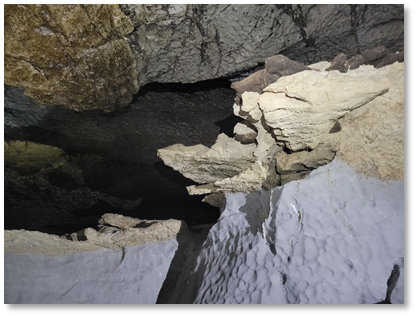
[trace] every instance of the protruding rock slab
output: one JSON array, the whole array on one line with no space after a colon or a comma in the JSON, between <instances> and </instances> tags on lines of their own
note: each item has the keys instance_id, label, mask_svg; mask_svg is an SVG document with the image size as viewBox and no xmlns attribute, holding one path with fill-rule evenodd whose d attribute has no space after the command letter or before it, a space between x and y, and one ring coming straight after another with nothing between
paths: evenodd
<instances>
[{"instance_id":1,"label":"protruding rock slab","mask_svg":"<svg viewBox=\"0 0 416 316\"><path fill-rule=\"evenodd\" d=\"M380 72L369 66L343 74L337 71L326 72L306 71L282 78L266 88L258 100L259 107L263 114L267 125L273 128L276 140L284 143L287 148L294 151L306 149L312 149L322 142L322 137L328 133L338 119L355 109L386 93L388 89L396 85L390 78L381 76Z\"/></svg>"},{"instance_id":2,"label":"protruding rock slab","mask_svg":"<svg viewBox=\"0 0 416 316\"><path fill-rule=\"evenodd\" d=\"M223 134L219 136L217 142L211 149L200 145L188 147L181 145L174 145L158 151L159 156L169 166L202 185L188 187L189 194L207 194L217 192L248 192L264 188L269 188L305 177L310 171L331 161L337 151L337 157L349 163L365 174L385 179L402 179L404 167L404 81L404 63L396 63L379 69L369 66L362 66L357 69L342 73L336 70L332 71L307 70L288 76L284 76L264 89L262 93L247 91L241 94L242 105L234 104L234 113L247 120L235 126L235 140ZM280 146L287 147L284 152Z\"/></svg>"},{"instance_id":3,"label":"protruding rock slab","mask_svg":"<svg viewBox=\"0 0 416 316\"><path fill-rule=\"evenodd\" d=\"M142 220L123 216L116 214L104 214L99 222L100 226L98 231L92 228L90 228L64 236L51 235L35 231L17 230L5 230L4 237L5 253L39 254L46 255L60 255L98 250L99 249L118 249L151 243L175 239L180 230L187 226L183 222L176 220Z\"/></svg>"}]
</instances>

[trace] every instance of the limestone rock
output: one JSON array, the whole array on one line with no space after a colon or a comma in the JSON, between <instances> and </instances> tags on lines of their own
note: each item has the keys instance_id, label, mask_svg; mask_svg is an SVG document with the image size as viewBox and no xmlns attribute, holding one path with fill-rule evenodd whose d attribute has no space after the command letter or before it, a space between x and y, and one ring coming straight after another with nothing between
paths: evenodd
<instances>
[{"instance_id":1,"label":"limestone rock","mask_svg":"<svg viewBox=\"0 0 416 316\"><path fill-rule=\"evenodd\" d=\"M309 63L332 58L342 51L348 55L382 44L392 50L402 49L404 36L403 19L403 6L399 5L256 5L152 5L130 4L121 6L122 10L131 18L136 28L128 37L137 59L139 81L180 82L190 82L228 75L257 66L258 63L280 52L293 60Z\"/></svg>"},{"instance_id":2,"label":"limestone rock","mask_svg":"<svg viewBox=\"0 0 416 316\"><path fill-rule=\"evenodd\" d=\"M236 102L239 104L240 99L245 92L250 92L261 93L264 88L278 80L280 77L289 75L305 70L310 69L301 63L292 60L282 55L276 55L266 59L265 64L265 69L258 71L241 81L232 83L231 87L237 92Z\"/></svg>"},{"instance_id":3,"label":"limestone rock","mask_svg":"<svg viewBox=\"0 0 416 316\"><path fill-rule=\"evenodd\" d=\"M57 236L34 231L18 230L7 230L4 232L5 248L5 253L35 254L48 255L60 255L98 250L101 249L118 249L174 239L181 229L186 229L186 225L182 222L177 220L152 220L154 221L136 219L116 214L104 214L100 220L100 228L98 231L92 228L88 228L84 230L64 236Z\"/></svg>"},{"instance_id":4,"label":"limestone rock","mask_svg":"<svg viewBox=\"0 0 416 316\"><path fill-rule=\"evenodd\" d=\"M188 187L189 194L206 194L220 192L249 192L265 188L269 188L305 177L310 171L331 161L337 151L337 157L357 167L366 174L384 179L402 179L403 173L404 128L401 121L403 117L404 88L403 79L404 64L397 63L380 69L369 66L362 66L357 69L342 73L338 71L304 71L288 76L284 76L274 83L265 88L261 94L249 91L242 94L242 104L233 106L234 113L247 120L235 126L236 140L242 140L242 136L250 135L255 136L255 143L243 145L224 135L220 135L216 143L211 149L200 145L189 147L175 145L158 151L159 155L167 165L202 185ZM389 135L379 139L372 145L379 135ZM363 154L367 149L372 148L372 153ZM374 128L374 132L368 130L369 125ZM370 121L369 113L375 117ZM383 141L391 146L383 146ZM287 147L284 153L281 146Z\"/></svg>"},{"instance_id":5,"label":"limestone rock","mask_svg":"<svg viewBox=\"0 0 416 316\"><path fill-rule=\"evenodd\" d=\"M398 84L372 67L362 67L344 74L337 71L326 72L306 71L290 76L281 78L275 83L265 88L263 94L259 96L258 101L259 108L263 113L266 124L274 129L274 133L277 141L284 143L287 148L294 151L305 149L312 149L322 142L322 138L328 133L338 119L355 109L386 93L389 89ZM399 69L389 68L394 72Z\"/></svg>"},{"instance_id":6,"label":"limestone rock","mask_svg":"<svg viewBox=\"0 0 416 316\"><path fill-rule=\"evenodd\" d=\"M215 144L210 148L199 145L187 147L179 144L158 150L158 156L168 165L194 181L203 185L197 186L193 185L188 187L188 194L206 194L220 192L249 192L266 187L272 187L279 184L279 180L274 169L275 163L273 157L281 148L276 145L275 141L268 131L264 129L262 122L258 121L245 125L241 124L236 126L236 131L242 133L245 138L239 138L237 133L236 138L230 138L224 134L220 134ZM249 139L251 141L242 141Z\"/></svg>"},{"instance_id":7,"label":"limestone rock","mask_svg":"<svg viewBox=\"0 0 416 316\"><path fill-rule=\"evenodd\" d=\"M233 139L228 137L224 134L220 134L215 145L210 148L200 145L186 147L180 144L174 145L158 150L158 155L164 162L167 165L182 173L185 177L189 178L198 183L208 183L222 180L226 178L236 176L241 172L249 168L255 160L253 154L256 144L251 144L245 145Z\"/></svg>"},{"instance_id":8,"label":"limestone rock","mask_svg":"<svg viewBox=\"0 0 416 316\"><path fill-rule=\"evenodd\" d=\"M281 184L284 184L294 180L298 180L310 173L310 171L331 162L335 156L336 152L332 149L330 144L319 144L313 151L300 151L289 154L284 151L280 151L276 156L276 169L281 177Z\"/></svg>"},{"instance_id":9,"label":"limestone rock","mask_svg":"<svg viewBox=\"0 0 416 316\"><path fill-rule=\"evenodd\" d=\"M332 146L337 152L336 157L346 162L365 175L386 180L395 180L404 179L404 121L404 63L397 63L378 69L374 69L369 66L362 66L356 70L358 76L366 77L365 73L377 73L378 80L390 82L388 92L381 96L376 98L365 105L351 112L339 120L340 125L342 128L339 132L326 134L322 141ZM376 83L375 77L372 82Z\"/></svg>"},{"instance_id":10,"label":"limestone rock","mask_svg":"<svg viewBox=\"0 0 416 316\"><path fill-rule=\"evenodd\" d=\"M234 139L235 139L243 144L247 144L254 143L258 134L254 126L251 126L245 122L243 123L237 123L235 127L234 128L234 135L235 133Z\"/></svg>"},{"instance_id":11,"label":"limestone rock","mask_svg":"<svg viewBox=\"0 0 416 316\"><path fill-rule=\"evenodd\" d=\"M6 168L10 168L22 174L32 174L42 170L63 165L68 160L63 150L59 148L51 146L40 144L34 142L14 141L9 142L4 142L4 162Z\"/></svg>"},{"instance_id":12,"label":"limestone rock","mask_svg":"<svg viewBox=\"0 0 416 316\"><path fill-rule=\"evenodd\" d=\"M155 304L161 289L170 270L179 246L176 238L159 242L155 242L119 249L101 249L79 253L71 253L56 255L46 255L42 253L33 254L29 253L6 253L4 257L5 276L4 281L5 286L4 301L8 304Z\"/></svg>"},{"instance_id":13,"label":"limestone rock","mask_svg":"<svg viewBox=\"0 0 416 316\"><path fill-rule=\"evenodd\" d=\"M329 71L333 70L337 70L343 73L344 73L348 70L347 61L347 57L344 53L340 53L335 57L330 66L325 70Z\"/></svg>"}]
</instances>

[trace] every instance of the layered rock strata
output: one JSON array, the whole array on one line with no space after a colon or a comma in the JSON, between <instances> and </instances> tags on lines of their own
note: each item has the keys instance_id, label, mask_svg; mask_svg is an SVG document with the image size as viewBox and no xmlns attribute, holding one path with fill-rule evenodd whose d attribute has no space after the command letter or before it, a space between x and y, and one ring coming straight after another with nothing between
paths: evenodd
<instances>
[{"instance_id":1,"label":"layered rock strata","mask_svg":"<svg viewBox=\"0 0 416 316\"><path fill-rule=\"evenodd\" d=\"M155 242L160 242L176 238L177 234L182 230L186 230L186 224L177 220L143 220L124 216L117 214L104 214L100 219L98 225L98 230L92 228L88 228L71 234L60 236L33 231L21 230L6 230L4 234L5 246L5 253L26 254L51 255L56 256L82 252L93 251L101 249L120 249Z\"/></svg>"},{"instance_id":2,"label":"layered rock strata","mask_svg":"<svg viewBox=\"0 0 416 316\"><path fill-rule=\"evenodd\" d=\"M223 134L219 136L215 145L210 148L200 145L188 147L181 145L175 145L159 150L158 154L166 164L202 185L188 187L189 194L206 194L216 192L248 192L276 186L305 176L312 170L331 161L335 156L345 161L367 175L387 180L394 179L403 179L404 161L404 63L396 63L379 69L365 65L345 73L337 71L320 71L313 65L307 70L281 77L275 82L264 88L261 93L249 91L241 94L241 104L234 104L234 113L246 120L235 126L235 138L230 138ZM317 68L327 69L327 64Z\"/></svg>"}]
</instances>

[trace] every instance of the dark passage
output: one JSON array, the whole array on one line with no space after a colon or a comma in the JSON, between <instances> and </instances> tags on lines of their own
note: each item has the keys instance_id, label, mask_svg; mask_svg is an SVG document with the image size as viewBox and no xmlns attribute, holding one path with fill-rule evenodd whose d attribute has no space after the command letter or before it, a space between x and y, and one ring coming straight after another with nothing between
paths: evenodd
<instances>
[{"instance_id":1,"label":"dark passage","mask_svg":"<svg viewBox=\"0 0 416 316\"><path fill-rule=\"evenodd\" d=\"M39 106L26 97L19 88L5 86L5 141L11 143L16 140L33 142L57 147L63 150L63 155L57 164L32 170L23 170L15 163L5 160L5 229L25 229L57 234L69 233L88 227L96 227L97 221L102 214L110 212L145 219L165 219L172 218L185 220L189 226L215 222L219 215L218 209L202 202L202 196L189 196L185 187L194 183L164 164L157 156L157 149L177 143L188 145L203 144L210 147L221 132L231 135L234 126L239 119L233 115L232 107L235 94L228 81L219 79L193 84L150 84L141 88L130 105L116 112L106 113L99 111L75 112L62 107Z\"/></svg>"}]
</instances>

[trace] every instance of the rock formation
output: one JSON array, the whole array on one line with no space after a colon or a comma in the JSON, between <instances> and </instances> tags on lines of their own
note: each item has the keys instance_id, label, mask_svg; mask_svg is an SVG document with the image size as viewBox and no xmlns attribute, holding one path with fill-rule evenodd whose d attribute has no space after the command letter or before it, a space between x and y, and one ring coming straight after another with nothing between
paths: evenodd
<instances>
[{"instance_id":1,"label":"rock formation","mask_svg":"<svg viewBox=\"0 0 416 316\"><path fill-rule=\"evenodd\" d=\"M335 155L370 176L376 176L383 179L403 179L404 153L404 63L396 63L379 69L369 66L363 66L347 72L306 70L282 77L262 90L262 93L247 91L241 94L241 105L234 104L234 113L246 120L235 127L235 139L230 138L223 134L219 136L215 145L210 148L198 145L189 147L175 145L159 150L158 154L166 164L202 185L188 187L189 194L206 194L214 192L250 192L265 188L270 188L305 176L312 170L331 161ZM378 135L389 135L379 139Z\"/></svg>"},{"instance_id":2,"label":"rock formation","mask_svg":"<svg viewBox=\"0 0 416 316\"><path fill-rule=\"evenodd\" d=\"M345 163L336 159L330 163L314 171L305 179L288 183L282 187L245 194L241 193L228 194L226 205L218 222L211 230L201 250L193 251L193 244L186 244L174 257L174 252L180 245L174 238L187 235L179 221L145 221L109 214L102 217L100 231L89 229L71 236L61 237L26 231L5 231L5 303L155 303L159 292L167 286L168 292L164 291L162 303L244 303L301 304L305 303L352 304L368 304L386 301L393 303L404 303L404 181L384 182L378 179L365 177ZM162 283L167 274L172 274L169 286ZM180 257L180 263L172 263Z\"/></svg>"},{"instance_id":3,"label":"rock formation","mask_svg":"<svg viewBox=\"0 0 416 316\"><path fill-rule=\"evenodd\" d=\"M5 193L5 303L202 303L345 304L404 303L404 5L213 5L195 4L141 5L10 5L5 5Z\"/></svg>"},{"instance_id":4,"label":"rock formation","mask_svg":"<svg viewBox=\"0 0 416 316\"><path fill-rule=\"evenodd\" d=\"M68 237L81 241L68 240L64 237L22 230L5 232L5 288L5 304L30 303L116 303L155 304L178 246L177 237L188 238L185 225L177 220L159 221L145 221L107 213L100 221L101 228L97 231L91 228Z\"/></svg>"},{"instance_id":5,"label":"rock formation","mask_svg":"<svg viewBox=\"0 0 416 316\"><path fill-rule=\"evenodd\" d=\"M82 252L93 251L101 249L119 249L152 243L175 239L181 230L186 230L186 224L177 220L142 220L124 216L117 214L104 214L99 221L99 229L89 228L76 232L62 236L47 234L34 231L20 230L9 230L5 231L5 253L11 253L20 254L24 253L42 255L51 255L56 256Z\"/></svg>"},{"instance_id":6,"label":"rock formation","mask_svg":"<svg viewBox=\"0 0 416 316\"><path fill-rule=\"evenodd\" d=\"M388 295L391 303L404 303L404 181L385 182L375 178L367 178L343 162L336 159L330 163L315 170L306 178L268 191L264 190L248 194L236 193L227 195L227 202L219 220L210 231L201 253L187 279L178 284L178 291L172 294L170 303L242 304L372 304L384 301ZM190 289L186 284L194 284Z\"/></svg>"},{"instance_id":7,"label":"rock formation","mask_svg":"<svg viewBox=\"0 0 416 316\"><path fill-rule=\"evenodd\" d=\"M403 20L404 16L403 5L201 5L197 4L179 5L156 5L131 4L121 5L5 5L5 83L22 88L38 104L62 105L76 110L99 109L110 111L127 105L140 87L149 82L193 82L232 75L257 66L267 58L279 52L297 61L308 63L331 59L341 51L350 56L380 45L387 47L392 53L403 50L404 28Z\"/></svg>"},{"instance_id":8,"label":"rock formation","mask_svg":"<svg viewBox=\"0 0 416 316\"><path fill-rule=\"evenodd\" d=\"M24 88L26 94L40 104L63 105L76 110L96 109L111 110L128 104L138 89L136 62L125 36L133 31L134 27L129 18L115 5L18 5L10 4L5 6L5 83Z\"/></svg>"}]
</instances>

